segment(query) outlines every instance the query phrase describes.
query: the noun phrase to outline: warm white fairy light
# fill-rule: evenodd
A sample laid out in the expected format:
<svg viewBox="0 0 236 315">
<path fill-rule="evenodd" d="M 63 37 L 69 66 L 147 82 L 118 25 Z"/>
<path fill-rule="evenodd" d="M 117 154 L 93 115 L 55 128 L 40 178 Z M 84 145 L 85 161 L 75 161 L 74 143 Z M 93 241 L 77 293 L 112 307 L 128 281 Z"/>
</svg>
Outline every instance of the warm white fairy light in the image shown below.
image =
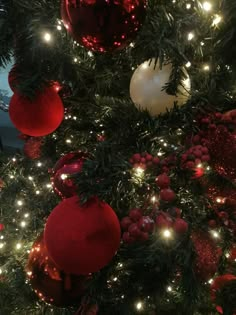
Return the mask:
<svg viewBox="0 0 236 315">
<path fill-rule="evenodd" d="M 10 179 L 13 179 L 15 177 L 12 175 L 10 175 Z"/>
<path fill-rule="evenodd" d="M 210 66 L 207 64 L 203 66 L 203 70 L 205 71 L 209 71 L 210 70 Z"/>
<path fill-rule="evenodd" d="M 135 167 L 134 170 L 136 176 L 141 178 L 142 176 L 143 178 L 144 173 L 144 169 L 140 167 Z"/>
<path fill-rule="evenodd" d="M 210 2 L 206 1 L 202 4 L 203 9 L 208 12 L 212 9 L 212 4 Z"/>
<path fill-rule="evenodd" d="M 156 196 L 152 196 L 154 197 L 151 197 L 151 202 L 155 203 L 157 201 L 157 197 Z"/>
<path fill-rule="evenodd" d="M 1 235 L 0 239 L 4 239 L 4 237 L 5 236 Z"/>
<path fill-rule="evenodd" d="M 119 279 L 116 277 L 114 277 L 113 280 L 115 282 Z"/>
<path fill-rule="evenodd" d="M 16 245 L 16 249 L 19 250 L 22 248 L 22 244 L 21 243 L 17 243 Z"/>
<path fill-rule="evenodd" d="M 12 159 L 13 162 L 16 162 L 16 158 L 14 156 Z"/>
<path fill-rule="evenodd" d="M 18 200 L 17 203 L 18 206 L 22 206 L 23 205 L 23 201 L 22 200 Z"/>
<path fill-rule="evenodd" d="M 194 37 L 194 34 L 191 32 L 190 32 L 187 37 L 190 42 Z"/>
<path fill-rule="evenodd" d="M 216 197 L 216 202 L 219 203 L 224 203 L 224 199 L 220 197 Z"/>
<path fill-rule="evenodd" d="M 138 311 L 141 311 L 143 308 L 143 304 L 140 300 L 139 302 L 137 302 L 135 306 Z"/>
<path fill-rule="evenodd" d="M 33 181 L 33 177 L 31 176 L 30 176 L 27 178 L 31 181 Z"/>
<path fill-rule="evenodd" d="M 72 143 L 71 139 L 66 139 L 66 143 Z"/>
<path fill-rule="evenodd" d="M 63 174 L 60 176 L 62 180 L 65 180 L 67 177 L 67 175 L 65 174 Z"/>
<path fill-rule="evenodd" d="M 26 218 L 30 217 L 29 216 L 29 213 L 25 213 L 24 216 Z"/>
<path fill-rule="evenodd" d="M 121 268 L 124 266 L 122 265 L 124 264 L 120 263 L 117 265 Z"/>
<path fill-rule="evenodd" d="M 162 234 L 164 238 L 169 239 L 172 237 L 172 234 L 170 230 L 168 229 L 166 229 L 162 231 Z"/>
<path fill-rule="evenodd" d="M 40 194 L 40 191 L 38 190 L 37 189 L 35 193 L 37 194 L 35 195 L 38 195 Z"/>
<path fill-rule="evenodd" d="M 208 282 L 210 285 L 213 281 L 213 279 L 209 279 Z"/>
<path fill-rule="evenodd" d="M 39 161 L 37 164 L 37 167 L 41 167 L 42 165 L 41 161 L 40 163 Z"/>
<path fill-rule="evenodd" d="M 3 272 L 3 271 L 0 267 L 0 276 Z"/>
<path fill-rule="evenodd" d="M 172 291 L 172 287 L 170 286 L 168 286 L 167 289 L 168 292 L 171 292 Z"/>
<path fill-rule="evenodd" d="M 61 31 L 62 29 L 61 25 L 57 25 L 57 30 Z"/>
<path fill-rule="evenodd" d="M 203 166 L 200 162 L 197 166 L 197 168 L 202 168 Z"/>
<path fill-rule="evenodd" d="M 2 249 L 3 248 L 5 244 L 0 242 L 0 249 Z"/>
<path fill-rule="evenodd" d="M 212 24 L 212 26 L 216 26 L 222 21 L 222 17 L 220 15 L 216 14 L 214 17 Z"/>
<path fill-rule="evenodd" d="M 229 252 L 228 254 L 227 252 L 225 255 L 226 258 L 229 258 L 230 256 Z"/>
<path fill-rule="evenodd" d="M 47 32 L 43 34 L 43 38 L 45 42 L 50 42 L 52 39 L 52 37 L 50 33 Z"/>
<path fill-rule="evenodd" d="M 49 182 L 47 185 L 46 183 L 46 187 L 50 189 L 52 186 Z"/>
<path fill-rule="evenodd" d="M 27 224 L 25 221 L 22 221 L 20 224 L 22 228 L 25 228 Z"/>
<path fill-rule="evenodd" d="M 219 232 L 215 231 L 211 231 L 212 234 L 214 238 L 219 238 L 220 236 Z"/>
<path fill-rule="evenodd" d="M 93 56 L 93 53 L 90 51 L 88 51 L 88 56 L 91 57 Z"/>
<path fill-rule="evenodd" d="M 204 42 L 200 42 L 200 45 L 203 46 L 206 44 Z"/>
<path fill-rule="evenodd" d="M 184 65 L 188 68 L 191 67 L 191 62 L 189 61 Z"/>
<path fill-rule="evenodd" d="M 157 154 L 157 156 L 162 156 L 163 154 L 160 150 Z"/>
<path fill-rule="evenodd" d="M 78 61 L 78 60 L 75 56 L 74 61 L 76 64 Z"/>
<path fill-rule="evenodd" d="M 191 4 L 189 3 L 186 4 L 186 9 L 190 9 L 191 8 Z"/>
<path fill-rule="evenodd" d="M 134 43 L 132 42 L 128 45 L 133 48 L 134 47 Z"/>
</svg>

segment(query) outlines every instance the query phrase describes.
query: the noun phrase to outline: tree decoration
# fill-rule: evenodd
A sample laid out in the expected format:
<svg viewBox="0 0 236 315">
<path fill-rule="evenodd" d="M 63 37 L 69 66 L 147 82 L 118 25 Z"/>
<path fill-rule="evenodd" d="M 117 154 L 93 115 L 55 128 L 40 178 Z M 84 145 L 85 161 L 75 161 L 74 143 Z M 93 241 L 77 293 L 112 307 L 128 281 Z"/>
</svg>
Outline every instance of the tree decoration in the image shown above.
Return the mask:
<svg viewBox="0 0 236 315">
<path fill-rule="evenodd" d="M 9 114 L 12 121 L 16 128 L 23 133 L 31 136 L 38 137 L 47 135 L 51 133 L 57 129 L 61 123 L 63 119 L 64 115 L 64 108 L 60 98 L 55 91 L 51 88 L 47 88 L 43 91 L 38 91 L 35 96 L 33 100 L 32 100 L 15 92 L 11 99 L 9 109 Z"/>
<path fill-rule="evenodd" d="M 216 303 L 219 301 L 218 296 L 220 295 L 222 288 L 223 290 L 226 286 L 234 281 L 236 285 L 236 276 L 231 274 L 225 274 L 215 278 L 211 285 L 211 297 L 214 303 Z M 223 314 L 223 312 L 222 305 L 218 305 L 216 308 L 219 313 L 222 314 Z M 236 314 L 236 306 L 235 308 L 231 314 L 234 315 Z"/>
<path fill-rule="evenodd" d="M 63 272 L 71 274 L 84 275 L 98 271 L 109 263 L 115 254 L 119 247 L 120 241 L 120 226 L 119 221 L 115 213 L 109 205 L 101 201 L 94 197 L 82 206 L 80 205 L 78 197 L 74 196 L 63 201 L 54 209 L 48 218 L 45 229 L 45 244 L 51 257 Z"/>
<path fill-rule="evenodd" d="M 160 68 L 159 61 L 155 65 L 155 59 L 150 59 L 142 64 L 135 70 L 131 79 L 130 86 L 130 96 L 135 105 L 139 108 L 148 110 L 151 115 L 157 115 L 161 113 L 165 113 L 166 109 L 170 109 L 174 107 L 174 102 L 178 102 L 178 105 L 183 105 L 187 101 L 190 88 L 190 81 L 189 77 L 186 72 L 186 78 L 179 87 L 179 91 L 177 95 L 170 95 L 162 88 L 169 82 L 172 68 L 171 64 L 162 65 L 162 68 Z"/>
<path fill-rule="evenodd" d="M 198 167 L 199 164 L 208 162 L 210 161 L 210 157 L 208 149 L 206 146 L 198 145 L 197 145 L 190 148 L 184 153 L 183 153 L 181 157 L 181 161 L 182 167 L 187 169 L 194 170 Z"/>
<path fill-rule="evenodd" d="M 30 138 L 26 140 L 25 145 L 24 143 L 23 151 L 26 157 L 27 157 L 33 160 L 41 157 L 41 150 L 43 142 L 43 139 L 39 137 L 30 137 Z"/>
<path fill-rule="evenodd" d="M 209 235 L 208 233 L 200 231 L 196 232 L 192 232 L 192 239 L 194 246 L 196 255 L 195 259 L 194 268 L 195 273 L 199 281 L 207 281 L 214 276 L 218 268 L 219 260 L 220 257 L 218 249 L 214 241 Z"/>
<path fill-rule="evenodd" d="M 3 231 L 5 228 L 4 224 L 0 223 L 0 231 Z"/>
<path fill-rule="evenodd" d="M 15 64 L 10 71 L 8 75 L 8 82 L 10 87 L 13 92 L 17 91 L 16 90 L 16 87 L 18 83 L 17 81 L 18 77 L 18 74 L 17 65 Z"/>
<path fill-rule="evenodd" d="M 74 180 L 73 176 L 80 172 L 82 168 L 84 161 L 88 158 L 88 154 L 80 151 L 76 152 L 73 152 L 66 154 L 59 159 L 54 168 L 51 172 L 52 174 L 51 180 L 54 190 L 60 197 L 64 198 L 68 198 L 76 195 L 77 191 L 77 187 Z"/>
<path fill-rule="evenodd" d="M 26 267 L 26 273 L 30 283 L 34 291 L 40 299 L 50 304 L 61 307 L 72 305 L 79 302 L 83 294 L 84 294 L 89 277 L 72 275 L 67 275 L 60 270 L 49 256 L 48 252 L 46 248 L 44 240 L 43 234 L 42 232 L 34 243 L 30 252 L 28 260 Z"/>
<path fill-rule="evenodd" d="M 131 157 L 129 161 L 132 165 L 135 168 L 139 167 L 143 169 L 149 168 L 155 166 L 156 166 L 159 164 L 160 160 L 158 157 L 155 157 L 148 153 L 144 152 L 142 153 L 136 153 Z"/>
<path fill-rule="evenodd" d="M 125 47 L 134 39 L 144 20 L 146 11 L 145 5 L 145 1 L 141 0 L 137 1 L 132 0 L 130 1 L 127 0 L 114 2 L 105 0 L 92 2 L 88 0 L 84 1 L 74 1 L 62 0 L 61 13 L 64 24 L 68 31 L 76 41 L 88 49 L 100 52 L 111 51 Z"/>
</svg>

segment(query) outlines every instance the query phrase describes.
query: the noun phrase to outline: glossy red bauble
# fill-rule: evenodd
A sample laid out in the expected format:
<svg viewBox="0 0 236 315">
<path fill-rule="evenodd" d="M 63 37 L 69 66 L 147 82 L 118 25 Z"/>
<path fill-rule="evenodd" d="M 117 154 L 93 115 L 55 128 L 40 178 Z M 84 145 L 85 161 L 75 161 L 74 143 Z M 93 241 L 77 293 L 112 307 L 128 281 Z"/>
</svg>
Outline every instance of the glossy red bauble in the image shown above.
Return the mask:
<svg viewBox="0 0 236 315">
<path fill-rule="evenodd" d="M 26 273 L 28 277 L 30 283 L 34 291 L 40 299 L 50 304 L 62 307 L 68 306 L 78 302 L 80 299 L 86 288 L 86 284 L 89 278 L 84 276 L 66 275 L 60 270 L 58 268 L 53 261 L 49 256 L 44 241 L 43 232 L 37 239 L 34 243 L 32 248 L 30 252 L 26 268 Z"/>
<path fill-rule="evenodd" d="M 52 185 L 55 191 L 60 197 L 64 198 L 68 198 L 77 195 L 77 187 L 72 176 L 81 171 L 84 162 L 89 155 L 80 151 L 77 152 L 72 152 L 65 155 L 59 159 L 52 171 L 53 175 L 51 178 Z"/>
<path fill-rule="evenodd" d="M 61 123 L 63 119 L 64 115 L 64 108 L 61 100 L 57 93 L 51 88 L 47 88 L 43 91 L 38 91 L 35 96 L 33 100 L 32 100 L 25 96 L 15 93 L 11 99 L 9 109 L 9 114 L 12 122 L 18 130 L 27 135 L 38 137 L 47 135 L 51 133 L 57 129 Z"/>
<path fill-rule="evenodd" d="M 66 28 L 75 40 L 88 49 L 101 52 L 112 51 L 119 48 L 123 48 L 134 39 L 144 20 L 146 11 L 144 0 L 126 0 L 122 1 L 100 0 L 86 0 L 82 1 L 62 0 L 61 11 L 62 19 Z"/>
<path fill-rule="evenodd" d="M 119 247 L 121 234 L 119 221 L 115 213 L 109 205 L 95 198 L 92 199 L 82 206 L 80 205 L 78 197 L 74 197 L 63 200 L 52 212 L 47 221 L 45 229 L 45 243 L 51 257 L 60 268 L 67 273 L 71 274 L 84 275 L 98 271 L 109 263 L 115 254 Z"/>
</svg>

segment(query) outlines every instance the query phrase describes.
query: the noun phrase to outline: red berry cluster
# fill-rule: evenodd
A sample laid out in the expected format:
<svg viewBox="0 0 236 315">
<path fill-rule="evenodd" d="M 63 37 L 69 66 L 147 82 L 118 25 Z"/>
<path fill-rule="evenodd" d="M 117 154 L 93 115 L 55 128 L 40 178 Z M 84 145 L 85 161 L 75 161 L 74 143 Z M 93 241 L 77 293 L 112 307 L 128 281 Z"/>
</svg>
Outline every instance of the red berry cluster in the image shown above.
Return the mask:
<svg viewBox="0 0 236 315">
<path fill-rule="evenodd" d="M 182 168 L 194 170 L 192 169 L 195 169 L 197 165 L 203 163 L 201 162 L 206 162 L 210 161 L 210 157 L 209 152 L 207 147 L 200 145 L 195 145 L 197 146 L 193 146 L 186 151 L 181 157 L 181 162 Z"/>
<path fill-rule="evenodd" d="M 176 214 L 174 219 L 174 217 L 169 215 L 168 213 L 162 212 L 159 213 L 156 218 L 156 224 L 157 228 L 161 229 L 165 229 L 163 228 L 169 229 L 169 228 L 173 229 L 176 234 L 181 235 L 185 234 L 188 230 L 188 223 L 180 217 L 180 210 L 177 208 L 175 208 Z"/>
<path fill-rule="evenodd" d="M 160 189 L 160 200 L 167 202 L 172 202 L 176 197 L 175 192 L 169 187 L 170 185 L 170 177 L 165 173 L 158 175 L 156 179 L 156 183 L 157 185 Z"/>
<path fill-rule="evenodd" d="M 129 212 L 129 216 L 123 218 L 121 222 L 121 226 L 124 231 L 123 236 L 123 241 L 127 243 L 132 243 L 136 241 L 144 241 L 148 240 L 149 236 L 150 233 L 153 232 L 154 226 L 154 220 L 149 216 L 143 216 L 143 213 L 141 209 L 133 209 Z"/>
<path fill-rule="evenodd" d="M 145 152 L 143 153 L 135 153 L 131 158 L 129 161 L 133 166 L 134 167 L 140 167 L 144 169 L 149 168 L 147 167 L 152 167 L 159 164 L 160 160 L 158 157 L 154 157 L 150 154 Z"/>
</svg>

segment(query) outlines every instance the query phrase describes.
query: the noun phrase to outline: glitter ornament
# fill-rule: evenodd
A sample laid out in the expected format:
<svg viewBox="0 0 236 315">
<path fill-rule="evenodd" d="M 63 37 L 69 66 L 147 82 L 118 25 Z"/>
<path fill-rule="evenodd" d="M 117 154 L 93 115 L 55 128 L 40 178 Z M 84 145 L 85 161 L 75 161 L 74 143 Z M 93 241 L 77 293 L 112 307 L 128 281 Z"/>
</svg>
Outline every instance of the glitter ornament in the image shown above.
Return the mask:
<svg viewBox="0 0 236 315">
<path fill-rule="evenodd" d="M 23 153 L 24 151 L 25 156 L 33 160 L 36 159 L 40 158 L 41 154 L 41 149 L 43 141 L 42 138 L 30 137 L 32 138 L 27 139 L 25 143 L 23 149 Z"/>
<path fill-rule="evenodd" d="M 58 268 L 50 257 L 47 250 L 44 241 L 43 232 L 37 239 L 34 243 L 30 252 L 26 268 L 26 273 L 30 283 L 34 291 L 39 298 L 47 303 L 60 307 L 63 307 L 75 304 L 77 304 L 80 299 L 86 288 L 86 284 L 89 278 L 84 276 L 66 275 L 60 270 Z"/>
<path fill-rule="evenodd" d="M 146 11 L 145 0 L 123 0 L 125 1 L 98 0 L 92 1 L 88 0 L 82 1 L 62 0 L 61 11 L 62 19 L 66 28 L 73 38 L 76 41 L 88 49 L 100 52 L 112 51 L 126 47 L 136 36 L 144 20 Z"/>
<path fill-rule="evenodd" d="M 76 152 L 72 152 L 64 155 L 59 160 L 54 167 L 52 171 L 53 175 L 51 178 L 51 182 L 54 190 L 61 198 L 68 198 L 73 196 L 77 194 L 77 187 L 74 181 L 73 176 L 81 171 L 84 161 L 88 158 L 88 154 L 80 151 Z"/>
<path fill-rule="evenodd" d="M 194 265 L 194 270 L 197 277 L 199 281 L 207 281 L 214 276 L 218 268 L 219 260 L 220 257 L 218 249 L 214 241 L 209 235 L 208 233 L 201 231 L 197 231 L 199 232 L 193 232 L 191 237 L 194 245 L 196 255 Z"/>
<path fill-rule="evenodd" d="M 166 109 L 170 109 L 174 107 L 174 102 L 178 102 L 178 105 L 183 105 L 187 101 L 188 97 L 188 92 L 190 89 L 190 79 L 187 73 L 185 71 L 186 77 L 184 81 L 183 79 L 182 85 L 179 86 L 179 92 L 175 95 L 170 95 L 162 88 L 169 82 L 172 69 L 172 65 L 170 64 L 162 65 L 162 68 L 160 69 L 159 61 L 155 65 L 155 59 L 151 59 L 138 66 L 138 67 L 134 72 L 131 79 L 130 84 L 130 96 L 135 105 L 139 108 L 144 110 L 148 110 L 151 115 L 157 115 L 161 113 L 165 113 Z"/>
</svg>

